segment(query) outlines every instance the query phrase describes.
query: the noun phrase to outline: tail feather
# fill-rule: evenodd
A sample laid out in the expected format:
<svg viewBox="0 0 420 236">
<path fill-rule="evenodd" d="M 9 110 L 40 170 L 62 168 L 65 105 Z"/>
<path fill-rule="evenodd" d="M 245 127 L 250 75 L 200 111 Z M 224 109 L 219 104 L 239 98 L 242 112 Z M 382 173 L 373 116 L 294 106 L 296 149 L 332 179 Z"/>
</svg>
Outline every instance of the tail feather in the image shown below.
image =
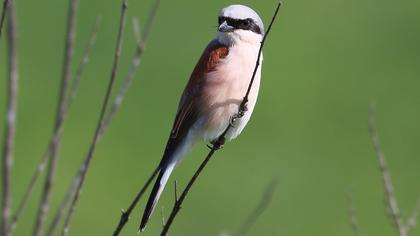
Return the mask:
<svg viewBox="0 0 420 236">
<path fill-rule="evenodd" d="M 174 161 L 168 165 L 163 169 L 161 169 L 153 188 L 144 211 L 140 226 L 140 231 L 144 231 L 146 225 L 150 217 L 153 212 L 160 197 L 169 178 L 175 166 L 175 161 Z"/>
<path fill-rule="evenodd" d="M 183 134 L 174 140 L 169 140 L 160 164 L 160 171 L 152 190 L 145 208 L 142 219 L 140 225 L 140 231 L 144 231 L 146 225 L 151 215 L 152 214 L 170 176 L 176 165 L 191 148 L 194 143 L 194 139 L 188 133 L 187 135 Z"/>
</svg>

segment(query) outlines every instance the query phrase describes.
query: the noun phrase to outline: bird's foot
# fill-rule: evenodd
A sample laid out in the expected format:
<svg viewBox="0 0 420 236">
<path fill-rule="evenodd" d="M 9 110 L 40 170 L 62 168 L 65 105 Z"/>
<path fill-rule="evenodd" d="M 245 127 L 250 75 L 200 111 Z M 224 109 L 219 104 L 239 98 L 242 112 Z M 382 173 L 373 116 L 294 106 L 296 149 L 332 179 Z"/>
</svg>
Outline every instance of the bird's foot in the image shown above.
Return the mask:
<svg viewBox="0 0 420 236">
<path fill-rule="evenodd" d="M 211 142 L 212 146 L 208 145 L 209 148 L 213 150 L 218 150 L 224 147 L 225 142 L 225 138 L 223 137 L 221 137 Z"/>
<path fill-rule="evenodd" d="M 242 118 L 248 110 L 247 103 L 244 103 L 244 104 L 240 106 L 238 113 L 236 114 L 236 118 Z"/>
</svg>

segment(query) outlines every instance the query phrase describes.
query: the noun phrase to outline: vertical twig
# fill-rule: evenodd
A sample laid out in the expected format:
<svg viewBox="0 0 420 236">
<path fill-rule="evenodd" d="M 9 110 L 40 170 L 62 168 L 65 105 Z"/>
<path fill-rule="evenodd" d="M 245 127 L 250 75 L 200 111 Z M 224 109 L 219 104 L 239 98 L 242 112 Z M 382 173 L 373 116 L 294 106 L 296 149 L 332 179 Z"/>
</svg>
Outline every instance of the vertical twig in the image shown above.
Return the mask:
<svg viewBox="0 0 420 236">
<path fill-rule="evenodd" d="M 77 94 L 79 86 L 79 84 L 82 78 L 82 76 L 84 72 L 85 66 L 89 63 L 90 59 L 90 54 L 92 49 L 96 42 L 97 34 L 102 21 L 102 16 L 98 15 L 96 19 L 95 23 L 90 33 L 90 35 L 85 47 L 82 59 L 79 63 L 76 73 L 76 75 L 71 84 L 68 94 L 68 101 L 66 105 L 66 111 L 68 111 L 74 100 Z"/>
<path fill-rule="evenodd" d="M 66 217 L 65 224 L 62 233 L 63 236 L 66 236 L 75 210 L 76 205 L 80 196 L 81 190 L 83 186 L 85 177 L 94 154 L 97 145 L 100 139 L 100 134 L 105 124 L 104 120 L 109 101 L 111 97 L 112 91 L 117 73 L 120 59 L 123 37 L 125 26 L 127 7 L 127 0 L 122 0 L 122 7 L 119 27 L 118 32 L 117 41 L 113 65 L 110 78 L 105 96 L 101 110 L 100 116 L 94 136 L 88 152 L 79 170 L 78 177 L 80 180 L 77 185 L 76 191 L 71 203 L 69 211 Z"/>
<path fill-rule="evenodd" d="M 68 205 L 72 199 L 73 194 L 76 190 L 78 183 L 79 180 L 77 178 L 77 180 L 73 182 L 66 194 L 57 211 L 53 218 L 52 222 L 49 226 L 46 235 L 49 236 L 53 236 L 55 231 L 59 224 L 61 219 L 64 214 L 66 209 L 67 209 Z"/>
<path fill-rule="evenodd" d="M 144 31 L 141 40 L 137 42 L 136 51 L 132 60 L 132 63 L 127 75 L 115 99 L 110 111 L 106 115 L 104 119 L 104 125 L 100 131 L 99 135 L 99 139 L 101 138 L 115 115 L 118 111 L 121 105 L 134 77 L 135 73 L 140 65 L 142 56 L 144 51 L 145 44 L 147 40 L 157 12 L 160 0 L 155 0 L 155 1 L 151 8 L 148 19 L 146 22 Z M 70 201 L 72 196 L 76 190 L 79 180 L 80 182 L 79 175 L 76 175 L 72 184 L 72 185 L 67 192 L 66 196 L 61 203 L 59 208 L 53 219 L 53 223 L 50 225 L 47 236 L 52 236 Z M 145 185 L 142 188 L 135 198 L 133 202 L 129 207 L 127 211 L 122 210 L 122 214 L 120 224 L 115 230 L 114 235 L 118 235 L 128 220 L 129 216 L 137 203 L 157 173 L 158 169 L 156 169 L 149 178 Z M 134 32 L 137 39 L 139 38 L 139 28 L 134 25 Z"/>
<path fill-rule="evenodd" d="M 41 236 L 49 206 L 49 202 L 57 165 L 58 153 L 59 146 L 61 139 L 62 127 L 66 116 L 68 95 L 67 94 L 68 86 L 71 76 L 72 62 L 76 29 L 76 19 L 78 0 L 70 0 L 69 4 L 65 44 L 63 66 L 62 77 L 59 94 L 58 105 L 53 133 L 49 149 L 45 155 L 49 155 L 47 167 L 47 175 L 44 184 L 39 208 L 33 233 L 34 236 Z"/>
<path fill-rule="evenodd" d="M 259 203 L 255 208 L 249 215 L 239 228 L 236 234 L 233 234 L 239 236 L 243 236 L 247 234 L 249 230 L 256 222 L 261 215 L 268 207 L 272 200 L 272 197 L 277 186 L 277 182 L 274 178 L 271 182 L 266 188 Z"/>
<path fill-rule="evenodd" d="M 109 125 L 115 115 L 119 109 L 132 82 L 134 80 L 134 76 L 140 65 L 146 42 L 149 36 L 151 28 L 153 25 L 160 2 L 160 0 L 155 0 L 149 12 L 149 15 L 145 25 L 144 32 L 140 35 L 140 33 L 137 21 L 133 21 L 133 29 L 137 42 L 136 50 L 132 60 L 132 63 L 128 71 L 128 73 L 120 88 L 120 89 L 115 99 L 110 111 L 107 115 L 105 119 L 105 123 L 104 127 L 101 131 L 101 137 L 105 130 Z"/>
<path fill-rule="evenodd" d="M 388 168 L 383 151 L 381 146 L 379 137 L 376 126 L 375 114 L 373 106 L 371 106 L 369 114 L 369 130 L 374 147 L 382 176 L 386 197 L 387 203 L 389 207 L 392 219 L 397 230 L 400 236 L 406 236 L 407 233 L 406 228 L 401 217 L 401 215 L 395 195 L 391 177 Z"/>
<path fill-rule="evenodd" d="M 0 19 L 0 37 L 1 39 L 2 31 L 5 19 L 8 6 L 9 0 L 4 0 L 3 3 L 3 7 Z"/>
<path fill-rule="evenodd" d="M 68 112 L 73 100 L 76 96 L 78 89 L 80 80 L 81 80 L 85 67 L 88 64 L 90 52 L 94 45 L 96 41 L 96 37 L 99 27 L 102 18 L 98 16 L 95 25 L 92 30 L 88 41 L 86 46 L 84 50 L 83 57 L 79 64 L 76 75 L 71 84 L 71 87 L 68 94 L 69 97 L 67 101 L 66 107 L 66 113 Z M 35 184 L 39 177 L 39 176 L 44 169 L 49 156 L 48 148 L 46 153 L 39 164 L 38 164 L 37 168 L 32 176 L 23 196 L 19 203 L 18 207 L 15 213 L 12 218 L 11 222 L 9 226 L 8 232 L 13 232 L 20 218 L 22 212 L 29 200 L 32 194 Z"/>
<path fill-rule="evenodd" d="M 134 74 L 137 70 L 140 64 L 142 55 L 143 55 L 145 44 L 148 38 L 155 19 L 156 18 L 156 14 L 160 4 L 160 0 L 155 0 L 149 11 L 149 15 L 147 20 L 145 24 L 144 30 L 140 37 L 138 26 L 134 22 L 134 33 L 138 41 L 137 44 L 137 48 L 135 54 L 133 58 L 132 63 L 127 76 L 123 83 L 111 109 L 111 110 L 108 114 L 108 116 L 105 120 L 106 127 L 110 122 L 115 113 L 117 112 L 123 100 L 131 82 L 134 78 Z M 114 236 L 119 235 L 122 230 L 128 221 L 131 214 L 140 199 L 156 175 L 159 169 L 158 165 L 153 172 L 144 185 L 137 194 L 127 209 L 128 210 L 123 210 L 118 224 L 113 233 Z"/>
<path fill-rule="evenodd" d="M 257 72 L 260 64 L 260 60 L 265 41 L 278 14 L 282 2 L 278 1 L 276 9 L 268 28 L 261 42 L 256 63 L 249 85 L 246 93 L 240 105 L 237 113 L 231 119 L 230 123 L 225 130 L 218 139 L 214 142 L 210 148 L 210 151 L 193 176 L 190 180 L 182 193 L 177 201 L 175 201 L 172 211 L 168 219 L 166 224 L 161 233 L 161 236 L 166 236 L 176 216 L 181 208 L 181 206 L 187 195 L 190 189 L 215 152 L 221 148 L 225 142 L 225 136 L 232 126 L 233 123 L 244 115 L 247 109 L 248 96 L 250 92 L 252 86 Z"/>
<path fill-rule="evenodd" d="M 140 27 L 140 25 L 139 18 L 136 16 L 134 16 L 132 20 L 133 27 L 133 31 L 134 37 L 138 45 L 141 42 L 142 38 Z"/>
<path fill-rule="evenodd" d="M 9 223 L 11 199 L 11 176 L 13 157 L 14 146 L 15 142 L 16 124 L 17 101 L 18 89 L 18 81 L 17 36 L 16 16 L 14 2 L 10 2 L 8 6 L 6 1 L 4 7 L 7 7 L 9 14 L 7 27 L 8 55 L 8 85 L 6 95 L 7 102 L 3 149 L 2 166 L 2 211 L 2 218 L 0 224 L 0 235 L 8 236 L 7 230 L 7 226 Z"/>
<path fill-rule="evenodd" d="M 356 214 L 353 199 L 351 194 L 348 194 L 347 200 L 348 206 L 348 213 L 350 224 L 352 229 L 356 235 L 357 236 L 363 236 L 365 235 L 362 231 L 359 225 Z"/>
<path fill-rule="evenodd" d="M 99 139 L 101 139 L 104 133 L 110 124 L 113 118 L 118 111 L 124 99 L 125 95 L 129 88 L 134 77 L 135 73 L 139 66 L 141 61 L 141 56 L 143 52 L 144 43 L 144 39 L 142 42 L 138 42 L 137 47 L 137 51 L 132 61 L 132 64 L 130 68 L 127 76 L 123 82 L 117 95 L 112 106 L 110 111 L 106 115 L 104 119 L 104 125 L 101 130 L 99 135 Z M 77 185 L 80 180 L 78 177 L 80 175 L 76 174 L 76 175 L 71 186 L 68 190 L 65 197 L 60 204 L 58 210 L 54 216 L 52 223 L 49 227 L 47 235 L 52 236 L 58 224 L 70 202 L 73 195 L 76 190 Z"/>
</svg>

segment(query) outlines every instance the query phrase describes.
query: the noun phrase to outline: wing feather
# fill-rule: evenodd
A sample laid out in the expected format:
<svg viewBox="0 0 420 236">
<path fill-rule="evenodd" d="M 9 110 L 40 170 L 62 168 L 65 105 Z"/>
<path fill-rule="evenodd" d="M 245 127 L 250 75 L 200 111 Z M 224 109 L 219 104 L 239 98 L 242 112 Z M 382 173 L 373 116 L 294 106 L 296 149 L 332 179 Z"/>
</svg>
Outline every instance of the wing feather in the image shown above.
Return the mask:
<svg viewBox="0 0 420 236">
<path fill-rule="evenodd" d="M 206 78 L 206 73 L 210 72 L 215 70 L 218 63 L 229 54 L 229 48 L 216 40 L 212 40 L 202 54 L 192 73 L 181 98 L 178 110 L 165 151 L 162 161 L 163 163 L 173 153 L 178 145 L 188 133 L 189 129 L 193 126 L 199 116 L 200 100 L 200 92 Z"/>
</svg>

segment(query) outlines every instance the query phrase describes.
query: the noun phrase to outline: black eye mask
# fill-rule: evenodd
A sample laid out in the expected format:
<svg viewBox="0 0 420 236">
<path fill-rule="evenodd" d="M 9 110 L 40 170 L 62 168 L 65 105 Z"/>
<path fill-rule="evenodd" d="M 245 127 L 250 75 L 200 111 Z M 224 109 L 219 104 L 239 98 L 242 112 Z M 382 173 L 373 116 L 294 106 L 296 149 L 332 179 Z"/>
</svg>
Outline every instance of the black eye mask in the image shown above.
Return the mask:
<svg viewBox="0 0 420 236">
<path fill-rule="evenodd" d="M 222 16 L 218 18 L 219 27 L 224 21 L 226 21 L 228 25 L 233 27 L 236 29 L 249 30 L 258 34 L 261 34 L 261 30 L 259 26 L 251 19 L 250 18 L 244 19 L 235 19 L 228 17 L 224 17 Z"/>
</svg>

